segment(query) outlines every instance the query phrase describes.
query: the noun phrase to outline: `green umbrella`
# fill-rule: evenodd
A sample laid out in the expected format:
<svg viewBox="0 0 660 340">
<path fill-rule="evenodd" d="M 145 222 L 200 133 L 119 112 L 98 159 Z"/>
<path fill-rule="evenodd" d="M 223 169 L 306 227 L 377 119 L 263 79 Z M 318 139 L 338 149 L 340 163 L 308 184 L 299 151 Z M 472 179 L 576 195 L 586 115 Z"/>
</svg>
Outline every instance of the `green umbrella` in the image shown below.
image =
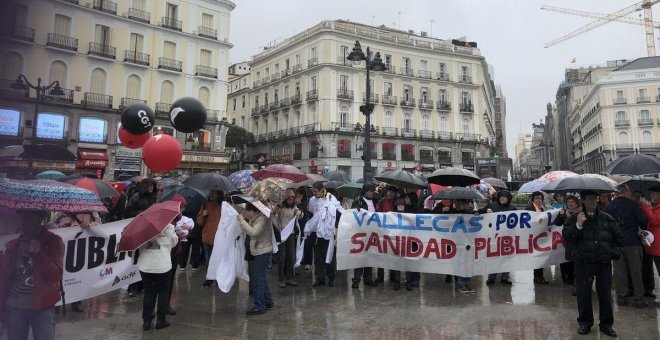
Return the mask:
<svg viewBox="0 0 660 340">
<path fill-rule="evenodd" d="M 57 180 L 61 178 L 66 176 L 65 174 L 59 171 L 53 170 L 47 170 L 37 174 L 35 178 L 38 179 Z"/>
</svg>

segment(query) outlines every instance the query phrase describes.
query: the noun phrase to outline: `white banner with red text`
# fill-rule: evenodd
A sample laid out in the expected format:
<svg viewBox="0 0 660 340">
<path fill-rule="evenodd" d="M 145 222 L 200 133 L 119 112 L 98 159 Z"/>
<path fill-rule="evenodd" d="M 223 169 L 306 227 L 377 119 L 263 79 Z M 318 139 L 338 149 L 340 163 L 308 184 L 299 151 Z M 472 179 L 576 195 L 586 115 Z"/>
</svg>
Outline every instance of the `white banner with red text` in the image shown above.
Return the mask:
<svg viewBox="0 0 660 340">
<path fill-rule="evenodd" d="M 559 210 L 538 213 L 529 211 L 512 211 L 477 215 L 469 214 L 430 214 L 378 213 L 352 209 L 341 214 L 337 240 L 337 269 L 347 269 L 363 267 L 374 267 L 405 271 L 448 274 L 468 277 L 485 274 L 541 268 L 564 262 L 564 242 L 560 226 L 553 226 Z"/>
<path fill-rule="evenodd" d="M 65 303 L 70 303 L 85 300 L 120 288 L 141 279 L 139 271 L 132 258 L 132 252 L 122 252 L 116 253 L 116 248 L 124 228 L 132 219 L 123 220 L 99 225 L 86 229 L 75 227 L 53 229 L 49 230 L 62 238 L 65 248 L 63 263 L 64 267 L 63 279 L 62 283 L 65 294 Z M 4 252 L 6 244 L 20 235 L 15 234 L 0 237 L 0 255 Z M 62 301 L 57 304 L 61 305 Z"/>
</svg>

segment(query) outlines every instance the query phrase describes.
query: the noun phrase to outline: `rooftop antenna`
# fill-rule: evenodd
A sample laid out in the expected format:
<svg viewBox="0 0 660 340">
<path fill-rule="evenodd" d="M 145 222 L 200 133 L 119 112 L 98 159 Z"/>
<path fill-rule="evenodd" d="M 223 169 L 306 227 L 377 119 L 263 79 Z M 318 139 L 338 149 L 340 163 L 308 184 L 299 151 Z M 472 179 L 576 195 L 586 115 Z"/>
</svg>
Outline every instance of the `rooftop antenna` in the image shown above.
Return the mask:
<svg viewBox="0 0 660 340">
<path fill-rule="evenodd" d="M 431 37 L 432 39 L 433 35 L 432 31 L 433 27 L 433 23 L 436 21 L 432 19 L 430 21 L 430 28 L 429 37 Z"/>
<path fill-rule="evenodd" d="M 374 23 L 375 16 L 372 15 L 371 20 L 372 18 L 371 23 L 371 24 L 373 27 Z"/>
<path fill-rule="evenodd" d="M 399 10 L 398 15 L 398 29 L 401 29 L 400 18 L 401 20 L 401 13 Z"/>
</svg>

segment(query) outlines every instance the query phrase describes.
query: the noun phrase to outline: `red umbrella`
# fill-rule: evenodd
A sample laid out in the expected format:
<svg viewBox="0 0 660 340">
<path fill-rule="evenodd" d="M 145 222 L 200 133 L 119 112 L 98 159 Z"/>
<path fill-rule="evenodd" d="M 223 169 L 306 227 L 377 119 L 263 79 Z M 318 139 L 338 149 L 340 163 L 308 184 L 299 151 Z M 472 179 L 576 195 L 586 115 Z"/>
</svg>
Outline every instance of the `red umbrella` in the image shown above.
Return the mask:
<svg viewBox="0 0 660 340">
<path fill-rule="evenodd" d="M 114 189 L 112 185 L 102 180 L 97 179 L 85 178 L 75 179 L 66 182 L 93 192 L 100 198 L 118 197 L 119 193 Z"/>
<path fill-rule="evenodd" d="M 257 171 L 251 174 L 252 177 L 258 180 L 262 180 L 266 178 L 272 177 L 289 179 L 296 183 L 304 181 L 308 179 L 307 175 L 301 170 L 291 165 L 278 164 L 274 164 L 267 167 L 263 169 Z"/>
<path fill-rule="evenodd" d="M 170 224 L 175 217 L 180 214 L 180 202 L 176 201 L 167 201 L 154 204 L 144 211 L 136 216 L 124 229 L 118 247 L 118 251 L 132 251 L 139 248 L 162 233 L 169 223 Z"/>
</svg>

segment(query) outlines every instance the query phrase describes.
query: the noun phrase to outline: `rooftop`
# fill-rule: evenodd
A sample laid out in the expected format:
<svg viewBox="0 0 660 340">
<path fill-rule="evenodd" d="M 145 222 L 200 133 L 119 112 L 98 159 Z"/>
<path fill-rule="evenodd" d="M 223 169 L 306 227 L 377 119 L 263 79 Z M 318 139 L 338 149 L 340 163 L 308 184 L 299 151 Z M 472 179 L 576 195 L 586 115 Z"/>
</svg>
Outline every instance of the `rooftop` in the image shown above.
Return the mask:
<svg viewBox="0 0 660 340">
<path fill-rule="evenodd" d="M 660 68 L 660 56 L 655 56 L 651 57 L 645 57 L 636 59 L 614 70 L 615 71 L 626 71 L 643 69 L 656 68 Z"/>
</svg>

